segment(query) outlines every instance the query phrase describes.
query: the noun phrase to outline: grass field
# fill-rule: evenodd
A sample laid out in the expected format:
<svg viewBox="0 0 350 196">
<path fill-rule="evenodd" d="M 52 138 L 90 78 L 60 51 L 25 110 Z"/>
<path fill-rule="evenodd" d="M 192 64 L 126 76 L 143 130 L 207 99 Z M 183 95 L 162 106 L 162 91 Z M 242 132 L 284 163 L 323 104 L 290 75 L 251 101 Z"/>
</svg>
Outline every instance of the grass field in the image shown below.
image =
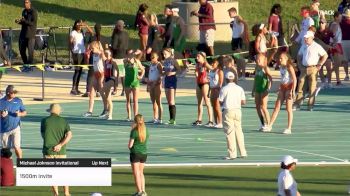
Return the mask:
<svg viewBox="0 0 350 196">
<path fill-rule="evenodd" d="M 244 196 L 267 196 L 276 195 L 277 187 L 277 175 L 280 169 L 277 167 L 214 167 L 206 168 L 197 167 L 175 168 L 146 168 L 145 172 L 146 178 L 146 189 L 149 195 L 154 196 L 176 196 L 180 195 L 187 196 L 189 195 L 194 196 L 212 196 L 216 195 L 225 196 L 235 195 Z M 343 196 L 347 194 L 347 189 L 350 182 L 349 166 L 330 166 L 304 167 L 298 166 L 293 174 L 298 184 L 298 187 L 302 195 L 313 196 Z M 115 168 L 113 171 L 113 187 L 71 187 L 71 194 L 74 196 L 86 196 L 93 192 L 101 192 L 105 196 L 128 196 L 135 192 L 131 170 L 128 168 Z M 50 187 L 11 187 L 9 188 L 4 188 L 0 191 L 2 196 L 43 196 L 50 195 Z"/>
<path fill-rule="evenodd" d="M 32 5 L 38 10 L 39 16 L 38 27 L 63 26 L 72 26 L 75 20 L 80 18 L 85 20 L 92 25 L 96 23 L 107 25 L 113 24 L 117 19 L 121 19 L 125 20 L 127 25 L 131 26 L 134 24 L 135 14 L 139 4 L 145 2 L 141 0 L 129 0 L 125 1 L 119 0 L 106 0 L 102 1 L 96 0 L 85 1 L 79 0 L 35 0 Z M 283 8 L 282 18 L 283 17 L 285 31 L 287 31 L 287 22 L 294 23 L 300 20 L 299 13 L 300 7 L 309 4 L 301 0 L 292 1 L 284 0 L 266 0 L 262 1 L 256 0 L 238 0 L 240 4 L 239 7 L 240 14 L 252 25 L 258 22 L 266 22 L 271 8 L 274 3 L 280 3 Z M 0 16 L 0 27 L 6 27 L 18 28 L 21 27 L 14 23 L 14 19 L 19 17 L 23 8 L 23 0 L 2 0 L 0 8 L 1 9 Z M 67 45 L 68 29 L 56 30 L 55 29 L 59 55 L 58 57 L 60 62 L 67 63 L 68 56 Z M 150 12 L 154 12 L 161 15 L 163 11 L 164 5 L 171 2 L 171 0 L 153 0 L 146 2 L 150 8 Z M 327 0 L 323 0 L 321 9 L 328 10 L 332 10 L 337 9 L 338 1 Z M 217 54 L 226 54 L 231 49 L 228 43 L 217 43 L 215 49 Z M 131 46 L 135 48 L 139 46 L 137 32 L 131 28 L 127 29 L 131 37 Z M 103 40 L 108 44 L 112 30 L 108 28 L 103 30 Z M 17 47 L 18 31 L 14 38 L 14 44 L 13 48 L 18 52 Z M 197 41 L 189 43 L 189 48 L 193 48 L 197 45 Z M 19 56 L 14 63 L 21 63 Z M 40 60 L 40 55 L 37 51 L 36 59 Z M 49 60 L 53 60 L 51 55 Z M 161 17 L 159 22 L 162 22 Z"/>
</svg>

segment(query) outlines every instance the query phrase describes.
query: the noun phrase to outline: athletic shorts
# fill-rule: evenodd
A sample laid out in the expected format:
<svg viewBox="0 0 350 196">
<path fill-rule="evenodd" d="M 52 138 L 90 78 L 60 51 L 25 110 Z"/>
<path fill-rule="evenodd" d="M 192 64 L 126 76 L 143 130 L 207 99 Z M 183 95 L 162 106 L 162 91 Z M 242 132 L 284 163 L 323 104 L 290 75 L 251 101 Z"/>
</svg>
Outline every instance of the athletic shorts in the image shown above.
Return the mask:
<svg viewBox="0 0 350 196">
<path fill-rule="evenodd" d="M 62 159 L 67 158 L 67 155 L 43 155 L 44 158 L 49 159 Z"/>
<path fill-rule="evenodd" d="M 0 134 L 1 136 L 1 142 L 2 148 L 14 148 L 12 147 L 20 148 L 21 144 L 21 139 L 20 126 L 18 126 L 18 127 L 8 132 L 2 133 Z"/>
<path fill-rule="evenodd" d="M 213 29 L 210 29 L 206 30 L 200 30 L 200 36 L 199 43 L 202 44 L 207 44 L 207 46 L 212 47 L 214 46 L 215 36 L 215 30 Z"/>
<path fill-rule="evenodd" d="M 288 90 L 292 90 L 293 86 L 293 83 L 288 83 L 290 84 L 280 84 L 280 89 L 284 91 Z"/>
<path fill-rule="evenodd" d="M 110 82 L 108 81 L 112 81 L 115 82 L 115 78 L 109 77 L 105 77 L 105 83 Z"/>
<path fill-rule="evenodd" d="M 177 79 L 176 75 L 171 75 L 173 76 L 165 76 L 164 81 L 164 88 L 171 89 L 176 89 L 177 87 Z"/>
<path fill-rule="evenodd" d="M 203 86 L 209 83 L 205 83 L 203 84 L 197 84 L 198 88 L 201 89 L 202 89 Z"/>
<path fill-rule="evenodd" d="M 343 40 L 342 43 L 343 48 L 344 52 L 344 58 L 348 61 L 350 61 L 350 40 Z"/>
<path fill-rule="evenodd" d="M 335 45 L 336 46 L 330 49 L 331 50 L 330 53 L 334 55 L 343 55 L 344 54 L 342 44 L 338 43 Z"/>
<path fill-rule="evenodd" d="M 242 49 L 243 45 L 243 41 L 242 38 L 232 38 L 231 43 L 231 49 L 234 51 L 238 49 Z"/>
<path fill-rule="evenodd" d="M 147 155 L 146 154 L 130 153 L 130 161 L 131 163 L 135 163 L 139 162 L 141 163 L 145 163 L 147 159 Z"/>
<path fill-rule="evenodd" d="M 104 77 L 104 73 L 102 72 L 94 72 L 94 75 L 95 79 L 99 80 L 100 78 Z"/>
</svg>

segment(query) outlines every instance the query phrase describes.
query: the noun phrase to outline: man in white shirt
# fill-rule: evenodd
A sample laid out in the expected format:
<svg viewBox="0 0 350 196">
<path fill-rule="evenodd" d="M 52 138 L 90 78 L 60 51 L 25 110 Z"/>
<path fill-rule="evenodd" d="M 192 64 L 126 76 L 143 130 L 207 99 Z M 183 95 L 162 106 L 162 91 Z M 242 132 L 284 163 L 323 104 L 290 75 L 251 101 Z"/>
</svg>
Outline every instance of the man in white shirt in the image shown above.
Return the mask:
<svg viewBox="0 0 350 196">
<path fill-rule="evenodd" d="M 234 79 L 236 78 L 232 72 L 228 72 L 225 77 L 228 84 L 222 88 L 220 92 L 219 99 L 222 106 L 223 112 L 223 119 L 224 131 L 226 135 L 228 150 L 228 157 L 225 157 L 226 160 L 232 160 L 237 158 L 237 144 L 242 158 L 247 157 L 247 153 L 245 147 L 244 140 L 244 136 L 242 131 L 241 122 L 241 118 L 242 114 L 241 109 L 241 105 L 245 105 L 246 101 L 245 94 L 243 88 L 235 84 Z"/>
<path fill-rule="evenodd" d="M 314 32 L 310 31 L 306 31 L 308 32 L 304 36 L 304 40 L 305 44 L 303 44 L 298 53 L 298 63 L 301 65 L 300 68 L 301 75 L 299 76 L 299 80 L 297 92 L 297 96 L 294 109 L 300 108 L 300 105 L 303 100 L 303 90 L 305 79 L 308 79 L 309 93 L 310 97 L 308 103 L 308 110 L 312 112 L 315 100 L 315 96 L 317 81 L 317 73 L 328 58 L 327 52 L 318 44 L 314 40 Z"/>
<path fill-rule="evenodd" d="M 281 170 L 278 176 L 278 196 L 300 196 L 300 193 L 299 193 L 297 188 L 297 184 L 292 175 L 291 172 L 292 171 L 296 168 L 296 163 L 299 161 L 291 156 L 288 155 L 284 157 L 283 158 L 281 162 Z"/>
</svg>

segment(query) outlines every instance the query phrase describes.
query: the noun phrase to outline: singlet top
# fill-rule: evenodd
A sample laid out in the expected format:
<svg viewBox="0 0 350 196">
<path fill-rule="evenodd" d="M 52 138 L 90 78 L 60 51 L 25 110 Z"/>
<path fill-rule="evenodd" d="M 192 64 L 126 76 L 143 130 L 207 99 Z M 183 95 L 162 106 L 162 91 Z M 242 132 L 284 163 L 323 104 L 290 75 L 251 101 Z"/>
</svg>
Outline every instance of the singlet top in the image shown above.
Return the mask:
<svg viewBox="0 0 350 196">
<path fill-rule="evenodd" d="M 219 69 L 215 69 L 217 70 L 211 70 L 209 73 L 210 84 L 210 88 L 218 88 L 219 86 Z"/>
<path fill-rule="evenodd" d="M 268 88 L 268 79 L 266 74 L 261 67 L 257 67 L 255 73 L 254 86 L 255 84 L 255 92 L 260 93 L 261 93 L 265 92 Z"/>
<path fill-rule="evenodd" d="M 104 74 L 105 78 L 111 78 L 113 75 L 113 67 L 112 60 L 106 60 L 104 66 L 105 66 L 104 69 Z"/>
<path fill-rule="evenodd" d="M 149 68 L 149 76 L 148 74 L 149 81 L 156 81 L 158 80 L 160 76 L 160 71 L 159 73 L 158 67 L 159 63 L 155 64 L 151 63 L 150 67 Z"/>
<path fill-rule="evenodd" d="M 197 63 L 196 67 L 197 75 L 197 84 L 205 84 L 209 83 L 207 71 L 207 69 L 204 65 Z"/>
<path fill-rule="evenodd" d="M 98 72 L 103 73 L 104 71 L 104 66 L 103 61 L 99 54 L 97 54 L 93 53 L 92 56 L 93 62 L 93 66 L 94 72 Z"/>
<path fill-rule="evenodd" d="M 337 25 L 337 29 L 334 35 L 335 36 L 331 38 L 331 42 L 336 43 L 342 43 L 342 31 L 339 24 L 335 24 L 333 23 L 330 25 Z"/>
<path fill-rule="evenodd" d="M 140 83 L 138 79 L 138 67 L 136 63 L 136 62 L 133 64 L 129 62 L 128 61 L 125 67 L 125 87 L 133 88 L 141 86 L 140 85 Z"/>
<path fill-rule="evenodd" d="M 266 47 L 267 41 L 265 36 L 263 36 L 259 35 L 261 39 L 260 38 L 259 49 L 262 53 L 266 53 L 267 51 L 267 45 Z"/>
<path fill-rule="evenodd" d="M 165 59 L 163 64 L 163 68 L 164 72 L 168 73 L 169 72 L 176 72 L 176 68 L 173 62 L 173 59 L 171 58 L 167 58 L 169 59 Z"/>
<path fill-rule="evenodd" d="M 291 84 L 293 81 L 291 77 L 287 68 L 285 67 L 280 66 L 280 68 L 281 84 Z"/>
</svg>

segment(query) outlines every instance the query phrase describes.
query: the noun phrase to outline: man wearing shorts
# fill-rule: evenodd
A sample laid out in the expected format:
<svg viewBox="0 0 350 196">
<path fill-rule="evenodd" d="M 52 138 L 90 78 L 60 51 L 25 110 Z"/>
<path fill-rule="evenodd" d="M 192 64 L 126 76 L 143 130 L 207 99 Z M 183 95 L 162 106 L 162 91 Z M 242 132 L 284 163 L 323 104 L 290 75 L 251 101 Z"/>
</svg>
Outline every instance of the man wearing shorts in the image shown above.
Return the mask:
<svg viewBox="0 0 350 196">
<path fill-rule="evenodd" d="M 349 65 L 350 59 L 350 9 L 346 9 L 343 15 L 340 25 L 342 32 L 342 45 L 343 47 L 345 60 L 346 60 Z M 349 80 L 349 73 L 344 73 L 346 74 L 345 78 L 345 82 Z"/>
<path fill-rule="evenodd" d="M 20 125 L 20 118 L 26 116 L 27 113 L 25 108 L 21 99 L 16 97 L 17 91 L 13 85 L 8 85 L 6 89 L 6 94 L 4 98 L 0 99 L 1 123 L 1 144 L 2 148 L 14 148 L 17 158 L 22 158 L 22 151 L 20 147 L 21 142 Z"/>
<path fill-rule="evenodd" d="M 214 16 L 214 10 L 211 4 L 209 4 L 207 0 L 199 0 L 200 6 L 199 10 L 198 12 L 194 11 L 191 12 L 191 15 L 197 16 L 199 19 L 199 24 L 200 37 L 199 44 L 206 44 L 209 49 L 209 54 L 206 55 L 211 56 L 215 55 L 214 54 L 214 43 L 216 26 L 212 23 L 215 23 Z M 211 24 L 206 25 L 204 24 L 209 23 Z"/>
<path fill-rule="evenodd" d="M 43 139 L 43 148 L 42 150 L 44 158 L 51 159 L 62 158 L 66 158 L 66 144 L 70 141 L 72 137 L 72 133 L 69 125 L 67 121 L 63 118 L 59 116 L 61 112 L 61 108 L 59 104 L 51 104 L 49 109 L 46 111 L 50 112 L 50 116 L 42 119 L 41 124 L 41 135 Z M 55 196 L 59 195 L 57 186 L 53 186 L 52 189 Z M 64 186 L 65 195 L 69 195 L 69 186 Z"/>
</svg>

